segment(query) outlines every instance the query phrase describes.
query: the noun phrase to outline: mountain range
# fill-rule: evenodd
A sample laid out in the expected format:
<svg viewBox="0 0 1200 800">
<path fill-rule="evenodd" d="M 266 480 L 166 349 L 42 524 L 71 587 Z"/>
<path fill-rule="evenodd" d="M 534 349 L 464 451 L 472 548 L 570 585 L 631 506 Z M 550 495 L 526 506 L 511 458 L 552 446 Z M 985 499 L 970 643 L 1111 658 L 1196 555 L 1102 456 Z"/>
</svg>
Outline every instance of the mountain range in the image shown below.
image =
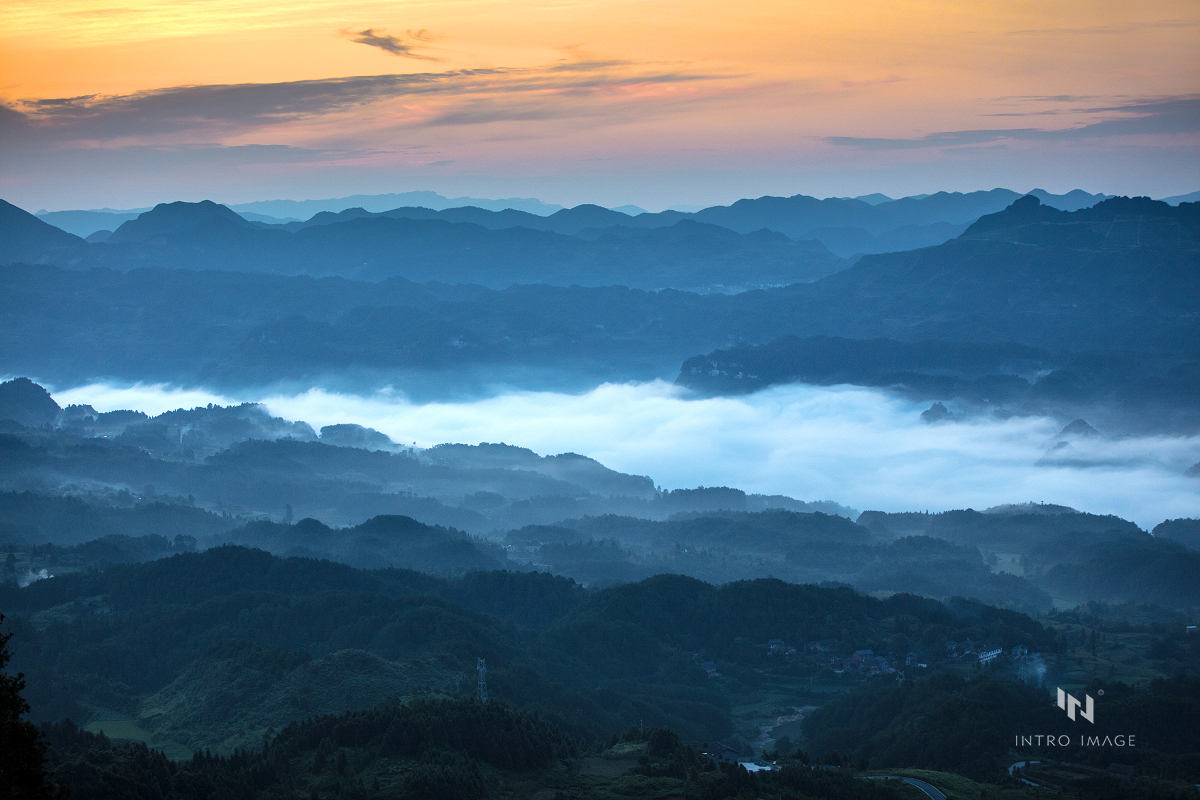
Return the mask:
<svg viewBox="0 0 1200 800">
<path fill-rule="evenodd" d="M 762 230 L 744 235 L 719 226 L 684 219 L 666 228 L 644 229 L 612 226 L 592 240 L 517 226 L 493 230 L 471 223 L 373 216 L 302 228 L 294 232 L 249 222 L 226 207 L 207 202 L 164 204 L 121 225 L 105 242 L 85 243 L 9 205 L 0 210 L 0 229 L 18 232 L 0 253 L 0 261 L 52 262 L 78 269 L 156 267 L 338 276 L 372 280 L 401 276 L 413 280 L 479 284 L 497 288 L 530 283 L 595 286 L 618 284 L 647 289 L 670 287 L 704 290 L 750 288 L 815 280 L 847 265 L 816 241 L 795 241 L 781 234 Z"/>
<path fill-rule="evenodd" d="M 1011 344 L 1041 349 L 1038 362 L 1069 371 L 1075 397 L 1101 397 L 1118 384 L 1168 378 L 1180 387 L 1162 395 L 1188 398 L 1200 339 L 1194 318 L 1200 311 L 1200 252 L 1196 204 L 1171 205 L 1145 199 L 1114 198 L 1077 212 L 1061 212 L 1029 196 L 992 215 L 985 215 L 956 239 L 931 248 L 868 257 L 816 281 L 729 295 L 607 287 L 521 285 L 499 291 L 480 286 L 390 279 L 379 283 L 252 272 L 146 269 L 77 269 L 21 265 L 3 266 L 1 357 L 10 372 L 70 383 L 102 378 L 244 385 L 333 374 L 369 378 L 373 370 L 413 376 L 412 386 L 431 390 L 479 370 L 512 382 L 543 369 L 558 382 L 674 378 L 687 358 L 732 347 L 762 345 L 783 336 Z M 156 252 L 156 239 L 185 241 L 200 210 L 212 217 L 201 224 L 228 233 L 229 241 L 283 242 L 304 234 L 349 238 L 354 226 L 429 225 L 468 229 L 471 242 L 491 235 L 546 237 L 582 248 L 594 244 L 578 238 L 518 228 L 497 231 L 439 220 L 357 219 L 290 232 L 260 230 L 219 205 L 162 207 L 119 232 L 124 243 L 86 246 L 18 209 L 0 207 L 7 251 L 46 258 L 98 248 L 104 254 Z M 685 221 L 668 228 L 637 231 L 665 247 L 669 237 L 693 232 L 756 242 L 759 254 L 788 252 L 780 234 L 742 235 L 707 224 Z M 785 359 L 750 371 L 767 383 L 792 379 Z M 968 380 L 1012 370 L 958 368 L 947 362 L 933 371 Z M 198 262 L 203 254 L 179 244 L 160 248 Z M 860 378 L 871 380 L 911 368 L 898 363 Z M 1112 351 L 1092 361 L 1069 353 Z M 738 389 L 695 384 L 706 391 Z M 172 227 L 176 210 L 185 228 Z M 240 264 L 258 266 L 248 255 Z"/>
<path fill-rule="evenodd" d="M 538 214 L 549 214 L 563 207 L 556 204 L 547 204 L 535 199 L 511 198 L 496 200 L 467 197 L 449 198 L 432 191 L 414 191 L 410 192 L 371 195 L 361 195 L 315 200 L 273 200 L 225 204 L 248 220 L 276 224 L 306 219 L 317 213 L 360 207 L 375 211 L 381 211 L 405 205 L 419 205 L 426 208 L 439 209 L 470 206 L 498 211 L 511 208 Z M 113 231 L 123 222 L 152 209 L 148 207 L 133 209 L 109 209 L 38 211 L 36 215 L 43 220 L 78 236 L 85 238 L 99 231 Z"/>
<path fill-rule="evenodd" d="M 449 199 L 427 192 L 352 197 L 323 201 L 269 201 L 228 206 L 245 219 L 262 224 L 282 225 L 287 230 L 375 215 L 414 219 L 442 219 L 453 222 L 471 222 L 493 230 L 516 226 L 594 238 L 602 230 L 617 225 L 642 228 L 667 226 L 688 218 L 747 233 L 766 228 L 799 239 L 816 239 L 842 257 L 936 245 L 958 234 L 979 215 L 1000 210 L 1021 195 L 1003 188 L 986 192 L 945 193 L 894 199 L 878 194 L 859 198 L 765 197 L 690 212 L 674 211 L 647 213 L 632 206 L 610 209 L 587 205 L 569 209 L 528 201 L 480 201 L 470 198 Z M 40 212 L 38 218 L 91 241 L 104 241 L 118 226 L 152 209 Z M 1110 197 L 1076 190 L 1057 196 L 1036 188 L 1031 193 L 1047 204 L 1068 212 L 1087 207 Z"/>
</svg>

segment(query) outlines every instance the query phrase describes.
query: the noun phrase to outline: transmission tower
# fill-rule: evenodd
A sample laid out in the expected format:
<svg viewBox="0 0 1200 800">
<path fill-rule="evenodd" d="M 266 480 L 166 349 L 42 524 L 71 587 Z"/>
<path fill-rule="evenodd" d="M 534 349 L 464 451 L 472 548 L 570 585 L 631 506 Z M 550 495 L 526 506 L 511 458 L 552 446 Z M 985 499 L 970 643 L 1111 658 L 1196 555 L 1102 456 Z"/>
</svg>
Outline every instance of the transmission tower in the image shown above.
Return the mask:
<svg viewBox="0 0 1200 800">
<path fill-rule="evenodd" d="M 485 659 L 479 657 L 478 662 L 478 696 L 480 701 L 486 704 L 488 701 L 488 693 L 486 681 L 486 668 Z"/>
</svg>

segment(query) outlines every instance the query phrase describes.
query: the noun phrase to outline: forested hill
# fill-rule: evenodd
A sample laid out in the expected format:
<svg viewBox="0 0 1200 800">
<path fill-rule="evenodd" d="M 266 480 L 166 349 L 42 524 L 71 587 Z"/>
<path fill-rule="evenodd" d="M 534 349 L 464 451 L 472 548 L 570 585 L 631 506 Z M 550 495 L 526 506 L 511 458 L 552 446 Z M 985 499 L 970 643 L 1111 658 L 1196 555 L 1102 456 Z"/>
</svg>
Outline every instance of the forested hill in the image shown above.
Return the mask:
<svg viewBox="0 0 1200 800">
<path fill-rule="evenodd" d="M 998 391 L 1010 393 L 1026 382 L 1017 376 L 1050 372 L 1061 367 L 1066 359 L 1047 350 L 1004 342 L 983 344 L 936 341 L 902 342 L 890 339 L 852 339 L 824 336 L 805 337 L 786 336 L 761 345 L 743 344 L 688 359 L 683 363 L 677 383 L 708 393 L 747 393 L 779 383 L 798 382 L 817 385 L 849 384 L 883 386 L 907 385 L 918 391 L 968 391 L 977 380 L 994 376 L 1007 376 L 1007 388 L 1000 380 L 985 381 L 978 389 L 999 400 Z"/>
<path fill-rule="evenodd" d="M 1197 224 L 1199 204 L 1170 205 L 1141 198 L 1115 198 L 1072 213 L 1043 208 L 1035 197 L 1025 197 L 1003 211 L 982 219 L 966 234 L 936 247 L 865 257 L 852 267 L 811 286 L 794 289 L 798 304 L 823 303 L 826 315 L 838 315 L 849 323 L 836 332 L 862 337 L 887 336 L 911 341 L 925 339 L 988 342 L 1004 341 L 1072 349 L 1113 347 L 1188 350 L 1200 349 L 1200 331 L 1191 321 L 1200 308 L 1200 238 Z"/>
<path fill-rule="evenodd" d="M 1056 352 L 1010 343 L 965 343 L 941 341 L 902 342 L 890 339 L 853 339 L 823 336 L 804 337 L 785 336 L 760 345 L 741 344 L 685 359 L 675 383 L 708 395 L 749 393 L 774 385 L 792 383 L 820 385 L 846 384 L 884 388 L 923 400 L 949 401 L 957 399 L 978 407 L 998 407 L 1013 412 L 1078 416 L 1096 411 L 1145 430 L 1155 427 L 1185 431 L 1200 431 L 1200 408 L 1194 403 L 1200 388 L 1200 353 L 1184 351 L 1174 354 L 1135 353 L 1115 351 Z"/>
<path fill-rule="evenodd" d="M 777 638 L 802 647 L 809 640 L 836 640 L 836 652 L 862 650 L 905 653 L 917 645 L 940 657 L 944 639 L 968 636 L 1003 647 L 1056 648 L 1056 636 L 1025 615 L 964 601 L 949 605 L 901 594 L 882 601 L 843 588 L 827 589 L 768 580 L 738 582 L 719 587 L 681 576 L 663 576 L 588 594 L 569 581 L 535 573 L 482 572 L 452 582 L 403 571 L 360 571 L 323 561 L 282 559 L 244 548 L 219 548 L 144 564 L 112 566 L 100 573 L 43 579 L 23 589 L 3 583 L 3 603 L 12 623 L 14 666 L 28 674 L 35 718 L 88 720 L 93 707 L 135 716 L 148 731 L 173 731 L 182 713 L 211 721 L 188 734 L 190 747 L 214 746 L 257 733 L 221 722 L 232 715 L 284 724 L 312 713 L 347 710 L 337 692 L 340 685 L 356 699 L 373 683 L 379 697 L 409 695 L 422 683 L 447 697 L 473 693 L 475 658 L 486 657 L 494 699 L 543 711 L 576 735 L 603 737 L 637 722 L 669 725 L 691 740 L 712 741 L 730 733 L 729 691 L 763 681 L 761 669 L 822 671 L 829 658 L 816 653 L 793 662 L 773 661 L 764 643 Z M 306 700 L 256 692 L 252 674 L 268 668 L 279 673 L 270 683 L 308 692 L 310 668 L 328 672 L 342 664 L 334 683 Z M 213 680 L 222 673 L 248 676 L 241 689 Z M 710 678 L 699 664 L 714 660 L 726 678 Z M 254 647 L 222 645 L 226 641 L 250 642 Z"/>
<path fill-rule="evenodd" d="M 805 713 L 804 744 L 815 759 L 847 769 L 841 789 L 808 785 L 808 794 L 787 789 L 801 776 L 778 775 L 779 797 L 859 796 L 852 787 L 866 768 L 915 767 L 955 771 L 987 782 L 1004 782 L 1013 731 L 1057 732 L 1069 725 L 1028 671 L 1036 666 L 1047 685 L 1081 686 L 1097 670 L 1135 669 L 1127 646 L 1095 631 L 1129 634 L 1121 642 L 1150 641 L 1149 661 L 1189 671 L 1200 654 L 1177 623 L 1133 630 L 1086 619 L 1092 633 L 1062 616 L 1042 621 L 962 599 L 944 603 L 897 593 L 881 601 L 849 590 L 755 579 L 718 586 L 672 574 L 590 593 L 570 581 L 538 573 L 479 572 L 452 581 L 400 570 L 358 570 L 324 561 L 276 557 L 246 548 L 226 547 L 80 575 L 46 578 L 24 588 L 0 584 L 14 668 L 25 672 L 35 720 L 74 720 L 44 729 L 53 748 L 50 765 L 64 781 L 105 798 L 102 788 L 160 782 L 163 797 L 199 781 L 241 793 L 215 796 L 274 797 L 268 787 L 380 787 L 379 796 L 400 796 L 432 779 L 446 798 L 495 796 L 499 781 L 591 780 L 587 775 L 627 775 L 625 787 L 642 777 L 699 782 L 702 761 L 685 743 L 721 741 L 750 752 L 745 719 L 735 725 L 734 706 L 749 697 L 766 709 L 783 702 L 828 705 Z M 1186 726 L 1198 697 L 1194 678 L 1134 688 L 1110 679 L 1085 686 L 1100 697 L 1098 731 L 1138 735 L 1138 768 L 1175 780 L 1194 774 L 1195 738 Z M 489 704 L 475 702 L 478 658 L 486 659 Z M 1111 749 L 1072 749 L 1061 752 L 1084 761 L 1115 757 Z M 976 654 L 995 650 L 1006 654 L 984 671 Z M 84 725 L 124 739 L 122 744 L 78 729 Z M 776 733 L 781 755 L 805 762 Z M 704 797 L 735 797 L 747 784 Z M 165 749 L 178 763 L 129 740 Z M 598 762 L 613 772 L 588 773 Z"/>
</svg>

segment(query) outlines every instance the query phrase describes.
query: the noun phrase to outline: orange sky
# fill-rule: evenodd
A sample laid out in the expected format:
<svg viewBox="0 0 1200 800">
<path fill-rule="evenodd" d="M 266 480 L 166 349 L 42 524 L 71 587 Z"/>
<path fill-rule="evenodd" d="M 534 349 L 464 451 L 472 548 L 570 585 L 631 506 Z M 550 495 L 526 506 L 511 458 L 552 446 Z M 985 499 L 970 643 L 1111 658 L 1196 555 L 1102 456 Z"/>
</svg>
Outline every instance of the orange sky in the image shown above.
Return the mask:
<svg viewBox="0 0 1200 800">
<path fill-rule="evenodd" d="M 480 196 L 534 196 L 560 203 L 704 204 L 763 194 L 898 194 L 1000 186 L 1165 195 L 1200 189 L 1200 5 L 1195 2 L 815 2 L 616 0 L 379 2 L 196 0 L 7 0 L 0 7 L 1 196 L 29 207 L 125 206 L 204 196 L 229 201 L 423 189 Z"/>
</svg>

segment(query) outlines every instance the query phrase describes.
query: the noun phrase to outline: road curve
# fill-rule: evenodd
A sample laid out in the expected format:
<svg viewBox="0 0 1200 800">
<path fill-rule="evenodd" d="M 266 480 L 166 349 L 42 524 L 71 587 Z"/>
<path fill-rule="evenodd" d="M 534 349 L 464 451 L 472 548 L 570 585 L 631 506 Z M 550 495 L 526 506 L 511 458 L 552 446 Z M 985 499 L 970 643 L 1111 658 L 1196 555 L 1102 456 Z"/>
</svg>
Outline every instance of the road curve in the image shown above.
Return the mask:
<svg viewBox="0 0 1200 800">
<path fill-rule="evenodd" d="M 890 780 L 900 780 L 913 786 L 921 790 L 932 800 L 946 800 L 946 795 L 938 789 L 930 784 L 922 780 L 914 778 L 898 776 L 863 776 L 869 779 Z"/>
<path fill-rule="evenodd" d="M 1041 788 L 1041 785 L 1027 779 L 1016 773 L 1015 770 L 1020 770 L 1029 765 L 1040 763 L 1039 761 L 1020 761 L 1011 765 L 1008 769 L 1009 774 L 1023 783 L 1033 787 Z"/>
</svg>

